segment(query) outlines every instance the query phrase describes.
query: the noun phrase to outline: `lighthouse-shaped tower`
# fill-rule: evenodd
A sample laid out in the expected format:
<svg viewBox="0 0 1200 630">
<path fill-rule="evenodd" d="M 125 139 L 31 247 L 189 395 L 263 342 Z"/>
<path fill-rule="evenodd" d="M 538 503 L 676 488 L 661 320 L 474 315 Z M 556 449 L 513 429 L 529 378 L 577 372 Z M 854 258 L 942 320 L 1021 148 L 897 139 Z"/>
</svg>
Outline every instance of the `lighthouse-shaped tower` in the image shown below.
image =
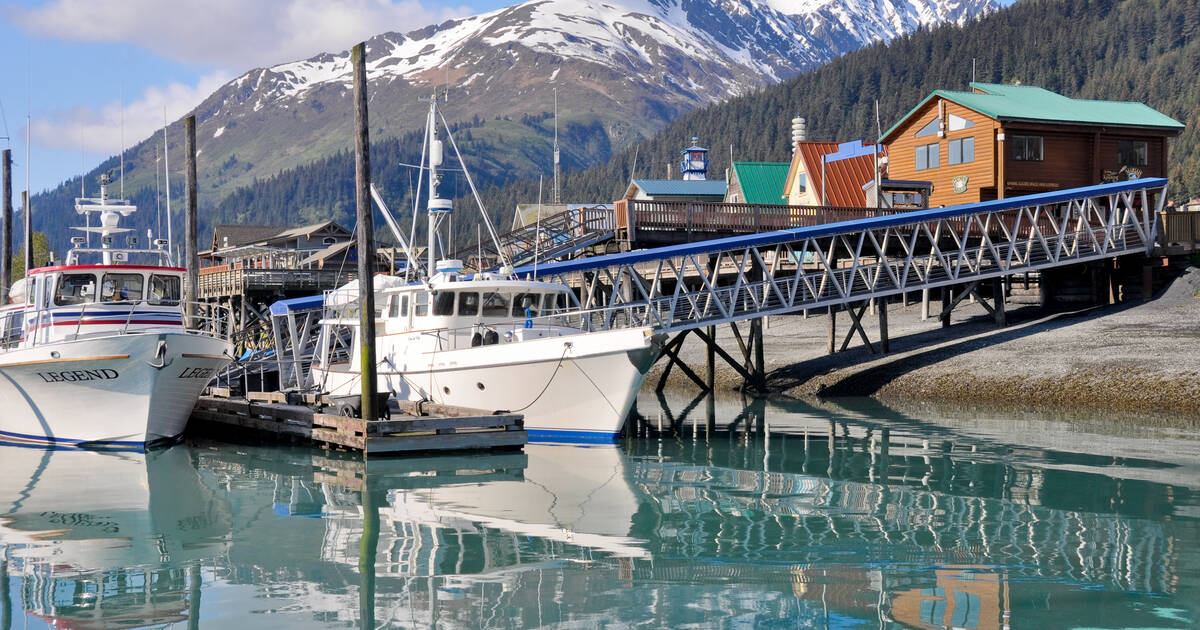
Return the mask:
<svg viewBox="0 0 1200 630">
<path fill-rule="evenodd" d="M 681 157 L 680 168 L 683 180 L 706 180 L 706 175 L 709 163 L 707 156 L 708 149 L 698 146 L 698 137 L 693 136 L 691 139 L 692 145 L 681 152 Z"/>
</svg>

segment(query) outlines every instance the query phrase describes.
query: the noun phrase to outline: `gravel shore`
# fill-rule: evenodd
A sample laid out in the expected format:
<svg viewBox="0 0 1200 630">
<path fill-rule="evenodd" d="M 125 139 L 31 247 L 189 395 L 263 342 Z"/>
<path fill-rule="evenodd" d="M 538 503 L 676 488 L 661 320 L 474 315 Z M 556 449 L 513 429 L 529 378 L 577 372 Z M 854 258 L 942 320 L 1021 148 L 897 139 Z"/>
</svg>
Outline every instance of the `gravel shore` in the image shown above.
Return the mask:
<svg viewBox="0 0 1200 630">
<path fill-rule="evenodd" d="M 1001 406 L 1014 409 L 1105 410 L 1136 412 L 1200 423 L 1200 268 L 1191 267 L 1147 302 L 1071 310 L 1008 306 L 1008 327 L 999 330 L 981 305 L 963 303 L 954 312 L 949 329 L 942 329 L 936 317 L 920 320 L 920 305 L 889 305 L 890 355 L 871 354 L 856 335 L 846 351 L 827 356 L 827 317 L 791 315 L 770 318 L 763 334 L 770 395 L 800 398 L 870 395 L 886 402 L 948 402 Z M 702 376 L 706 350 L 697 337 L 689 337 L 680 356 Z M 717 386 L 728 389 L 738 386 L 741 378 L 718 357 Z M 718 341 L 731 355 L 741 356 L 728 325 L 718 329 Z M 866 315 L 868 335 L 878 351 L 878 317 Z M 672 387 L 696 388 L 676 369 L 667 383 Z M 849 327 L 850 319 L 844 312 L 838 318 L 838 347 Z M 647 382 L 656 385 L 667 362 L 659 361 Z"/>
</svg>

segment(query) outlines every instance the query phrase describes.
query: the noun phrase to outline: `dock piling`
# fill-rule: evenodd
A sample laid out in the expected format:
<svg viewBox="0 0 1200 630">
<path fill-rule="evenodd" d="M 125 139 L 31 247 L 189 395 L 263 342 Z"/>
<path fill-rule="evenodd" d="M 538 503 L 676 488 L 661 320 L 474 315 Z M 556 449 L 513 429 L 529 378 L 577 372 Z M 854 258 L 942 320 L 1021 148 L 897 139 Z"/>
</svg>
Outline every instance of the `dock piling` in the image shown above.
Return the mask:
<svg viewBox="0 0 1200 630">
<path fill-rule="evenodd" d="M 357 223 L 358 283 L 360 307 L 361 363 L 360 371 L 361 415 L 364 421 L 373 421 L 377 418 L 375 393 L 377 388 L 375 345 L 374 265 L 373 216 L 370 197 L 370 175 L 365 42 L 356 45 L 352 50 L 355 133 L 355 176 Z"/>
<path fill-rule="evenodd" d="M 195 129 L 196 123 L 195 116 L 189 116 L 184 120 L 185 134 L 185 157 L 186 161 L 185 174 L 186 181 L 185 190 L 186 203 L 185 220 L 185 265 L 187 272 L 187 280 L 184 287 L 185 316 L 190 316 L 192 311 L 191 304 L 198 300 L 198 276 L 199 262 L 197 245 L 198 241 L 198 225 L 197 174 Z"/>
</svg>

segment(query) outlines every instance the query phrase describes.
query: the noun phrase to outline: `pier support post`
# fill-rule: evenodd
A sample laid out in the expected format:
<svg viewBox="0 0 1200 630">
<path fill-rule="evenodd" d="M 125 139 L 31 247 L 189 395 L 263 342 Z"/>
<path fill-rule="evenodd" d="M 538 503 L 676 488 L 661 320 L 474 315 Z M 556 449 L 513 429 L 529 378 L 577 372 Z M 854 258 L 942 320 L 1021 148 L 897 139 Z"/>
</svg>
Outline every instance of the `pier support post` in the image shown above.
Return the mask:
<svg viewBox="0 0 1200 630">
<path fill-rule="evenodd" d="M 355 139 L 355 186 L 356 190 L 358 277 L 360 320 L 360 365 L 361 417 L 368 422 L 377 419 L 376 396 L 378 385 L 376 373 L 375 330 L 375 307 L 373 282 L 375 259 L 373 216 L 369 191 L 370 175 L 368 121 L 368 105 L 365 62 L 365 43 L 358 43 L 352 50 Z"/>
<path fill-rule="evenodd" d="M 921 305 L 920 320 L 925 321 L 928 319 L 929 315 L 930 289 L 925 288 L 921 290 Z"/>
<path fill-rule="evenodd" d="M 940 288 L 942 308 L 940 316 L 941 325 L 944 329 L 950 327 L 951 299 L 951 287 L 948 285 Z"/>
<path fill-rule="evenodd" d="M 193 303 L 199 299 L 198 282 L 198 230 L 197 171 L 195 129 L 196 123 L 195 116 L 188 116 L 185 120 L 185 157 L 186 161 L 185 174 L 186 179 L 185 192 L 186 197 L 185 208 L 185 265 L 187 279 L 183 298 L 185 302 L 185 315 L 189 320 L 194 311 Z"/>
<path fill-rule="evenodd" d="M 888 306 L 886 298 L 879 298 L 878 311 L 878 316 L 881 351 L 882 354 L 888 354 L 890 351 L 890 346 L 888 332 Z"/>
<path fill-rule="evenodd" d="M 993 278 L 993 314 L 995 318 L 995 322 L 998 328 L 1003 328 L 1007 326 L 1006 317 L 1006 296 L 1005 292 L 1004 279 L 1000 277 Z"/>
<path fill-rule="evenodd" d="M 828 345 L 827 354 L 833 355 L 836 350 L 836 319 L 837 305 L 829 305 L 828 310 L 829 319 L 828 326 Z"/>
<path fill-rule="evenodd" d="M 1142 269 L 1142 301 L 1144 302 L 1148 301 L 1152 298 L 1153 288 L 1153 265 L 1148 262 L 1144 262 Z"/>
<path fill-rule="evenodd" d="M 764 345 L 763 338 L 763 318 L 752 320 L 752 335 L 754 339 L 754 374 L 756 378 L 755 387 L 757 391 L 762 392 L 766 390 Z"/>
<path fill-rule="evenodd" d="M 712 392 L 715 388 L 715 378 L 716 326 L 707 326 L 706 353 L 706 364 L 705 385 L 708 391 Z"/>
<path fill-rule="evenodd" d="M 12 195 L 11 149 L 4 149 L 1 158 L 3 177 L 3 215 L 0 221 L 0 304 L 7 300 L 8 291 L 11 285 L 12 233 L 12 216 L 13 212 Z"/>
</svg>

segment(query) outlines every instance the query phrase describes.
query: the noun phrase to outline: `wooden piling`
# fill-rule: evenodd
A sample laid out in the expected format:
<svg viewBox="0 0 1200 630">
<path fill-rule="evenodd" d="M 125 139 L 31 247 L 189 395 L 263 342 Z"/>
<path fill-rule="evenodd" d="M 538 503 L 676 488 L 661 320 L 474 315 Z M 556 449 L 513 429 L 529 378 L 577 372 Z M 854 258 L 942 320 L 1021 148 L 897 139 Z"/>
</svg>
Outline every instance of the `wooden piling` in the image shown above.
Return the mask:
<svg viewBox="0 0 1200 630">
<path fill-rule="evenodd" d="M 189 116 L 184 120 L 185 134 L 185 158 L 186 162 L 185 173 L 185 263 L 187 280 L 184 286 L 183 299 L 185 303 L 185 314 L 190 316 L 192 309 L 191 304 L 199 298 L 198 283 L 198 270 L 199 266 L 198 249 L 198 223 L 197 174 L 195 130 L 196 123 L 195 116 Z"/>
<path fill-rule="evenodd" d="M 837 305 L 829 305 L 828 310 L 829 319 L 828 326 L 828 345 L 827 354 L 833 355 L 836 350 L 836 319 Z"/>
<path fill-rule="evenodd" d="M 377 388 L 375 345 L 375 307 L 373 282 L 375 251 L 373 237 L 373 215 L 369 191 L 370 187 L 369 137 L 368 126 L 368 104 L 365 66 L 366 60 L 365 43 L 359 43 L 352 50 L 355 135 L 355 184 L 356 190 L 358 275 L 360 319 L 360 331 L 361 417 L 366 421 L 373 421 L 377 417 L 375 392 Z"/>
<path fill-rule="evenodd" d="M 753 320 L 752 334 L 755 338 L 754 345 L 754 373 L 757 379 L 756 388 L 759 392 L 765 391 L 766 387 L 764 346 L 763 333 L 763 326 L 764 318 Z"/>
<path fill-rule="evenodd" d="M 878 316 L 881 350 L 881 354 L 888 354 L 890 350 L 888 331 L 888 306 L 886 298 L 879 298 L 878 311 Z"/>
<path fill-rule="evenodd" d="M 11 149 L 4 149 L 0 158 L 2 165 L 3 187 L 2 191 L 3 201 L 3 213 L 0 219 L 0 300 L 6 300 L 11 283 L 12 235 L 12 216 L 13 212 L 12 193 Z"/>
<path fill-rule="evenodd" d="M 1005 308 L 1006 302 L 1004 279 L 1000 277 L 993 278 L 993 301 L 995 322 L 998 328 L 1006 327 L 1006 312 Z"/>
<path fill-rule="evenodd" d="M 706 351 L 706 363 L 705 386 L 708 392 L 713 392 L 715 387 L 716 326 L 709 326 L 707 330 Z"/>
<path fill-rule="evenodd" d="M 941 287 L 941 298 L 942 308 L 940 316 L 941 324 L 942 328 L 948 328 L 950 325 L 951 303 L 951 288 L 949 285 Z"/>
</svg>

